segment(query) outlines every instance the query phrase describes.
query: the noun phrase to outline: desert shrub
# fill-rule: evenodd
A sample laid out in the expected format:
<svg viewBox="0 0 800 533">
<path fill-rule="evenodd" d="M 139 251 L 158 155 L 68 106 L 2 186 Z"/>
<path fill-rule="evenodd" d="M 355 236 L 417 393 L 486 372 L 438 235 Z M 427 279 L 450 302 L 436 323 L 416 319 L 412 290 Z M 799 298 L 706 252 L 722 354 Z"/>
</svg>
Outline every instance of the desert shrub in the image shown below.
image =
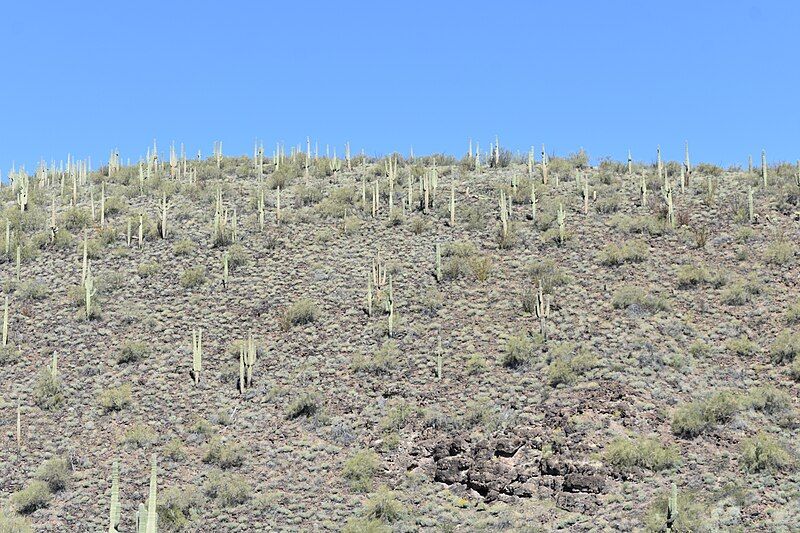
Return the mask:
<svg viewBox="0 0 800 533">
<path fill-rule="evenodd" d="M 384 431 L 398 431 L 404 428 L 412 417 L 417 413 L 417 409 L 409 403 L 402 401 L 391 408 L 380 422 L 379 426 Z"/>
<path fill-rule="evenodd" d="M 228 507 L 241 504 L 246 502 L 251 498 L 252 488 L 243 476 L 231 473 L 226 473 L 219 471 L 212 471 L 209 475 L 204 487 L 204 491 L 207 496 L 214 499 L 217 504 L 221 507 Z"/>
<path fill-rule="evenodd" d="M 782 471 L 793 464 L 793 458 L 786 448 L 771 436 L 764 432 L 759 432 L 756 436 L 744 439 L 741 446 L 741 462 L 745 470 L 752 472 L 777 470 Z"/>
<path fill-rule="evenodd" d="M 50 291 L 46 284 L 37 280 L 29 280 L 31 281 L 22 282 L 17 289 L 16 294 L 24 301 L 30 301 L 41 300 L 47 297 Z"/>
<path fill-rule="evenodd" d="M 631 241 L 623 244 L 624 245 L 609 244 L 601 251 L 598 257 L 600 263 L 609 266 L 617 266 L 626 263 L 638 263 L 644 261 L 648 255 L 648 249 L 647 244 L 642 241 Z"/>
<path fill-rule="evenodd" d="M 80 241 L 77 246 L 76 253 L 79 257 L 83 257 L 84 245 L 86 252 L 88 259 L 97 259 L 101 257 L 103 246 L 101 242 L 97 239 L 89 239 L 84 241 Z"/>
<path fill-rule="evenodd" d="M 101 246 L 107 246 L 112 244 L 116 241 L 117 237 L 117 230 L 110 226 L 108 226 L 97 230 L 97 240 Z"/>
<path fill-rule="evenodd" d="M 50 489 L 46 482 L 38 480 L 34 480 L 28 484 L 25 488 L 12 494 L 11 497 L 11 502 L 17 513 L 24 514 L 29 514 L 37 510 L 48 506 L 52 497 Z"/>
<path fill-rule="evenodd" d="M 358 232 L 360 230 L 362 222 L 357 216 L 353 215 L 349 215 L 344 218 L 344 222 L 343 229 L 345 235 L 351 235 Z"/>
<path fill-rule="evenodd" d="M 567 361 L 558 358 L 550 363 L 547 370 L 547 381 L 549 385 L 554 387 L 560 384 L 569 384 L 575 381 L 577 377 L 575 373 Z"/>
<path fill-rule="evenodd" d="M 490 256 L 482 255 L 470 258 L 469 265 L 472 272 L 476 280 L 482 282 L 487 280 L 493 271 L 493 263 Z"/>
<path fill-rule="evenodd" d="M 246 251 L 242 245 L 234 244 L 228 248 L 228 265 L 231 272 L 235 271 L 246 265 L 249 260 Z"/>
<path fill-rule="evenodd" d="M 486 360 L 484 356 L 476 353 L 471 355 L 467 360 L 465 369 L 468 375 L 474 375 L 482 373 L 487 369 L 487 364 Z"/>
<path fill-rule="evenodd" d="M 426 219 L 420 216 L 412 217 L 410 224 L 410 228 L 413 234 L 419 235 L 429 230 L 430 225 Z"/>
<path fill-rule="evenodd" d="M 749 391 L 746 399 L 747 404 L 753 409 L 770 413 L 776 413 L 788 409 L 791 405 L 791 396 L 786 392 L 772 385 L 765 385 L 753 389 Z"/>
<path fill-rule="evenodd" d="M 243 464 L 245 456 L 245 450 L 243 446 L 233 442 L 225 443 L 220 437 L 215 437 L 209 443 L 206 448 L 203 460 L 204 462 L 216 465 L 223 469 L 240 466 Z"/>
<path fill-rule="evenodd" d="M 785 320 L 787 324 L 791 325 L 795 325 L 800 324 L 800 301 L 790 306 L 787 310 L 785 314 Z"/>
<path fill-rule="evenodd" d="M 62 225 L 67 229 L 71 231 L 80 230 L 87 228 L 93 224 L 91 213 L 89 210 L 75 206 L 68 209 L 62 216 Z"/>
<path fill-rule="evenodd" d="M 345 479 L 349 481 L 352 490 L 359 492 L 366 492 L 371 490 L 373 478 L 378 468 L 378 456 L 373 450 L 362 450 L 353 455 L 345 464 L 342 472 Z"/>
<path fill-rule="evenodd" d="M 350 518 L 342 530 L 342 533 L 392 533 L 392 528 L 388 525 L 376 519 L 366 519 L 358 517 Z"/>
<path fill-rule="evenodd" d="M 99 397 L 99 402 L 101 406 L 106 413 L 110 412 L 119 411 L 131 404 L 131 385 L 127 383 L 116 387 L 110 388 L 102 391 Z"/>
<path fill-rule="evenodd" d="M 652 235 L 654 236 L 663 234 L 665 230 L 665 226 L 663 222 L 651 216 L 644 215 L 634 216 L 630 216 L 621 214 L 617 214 L 612 217 L 611 222 L 611 226 L 625 233 L 634 234 L 638 233 Z"/>
<path fill-rule="evenodd" d="M 677 274 L 677 284 L 679 288 L 683 288 L 694 287 L 704 283 L 709 279 L 709 273 L 703 266 L 693 265 L 690 264 L 680 267 Z"/>
<path fill-rule="evenodd" d="M 51 372 L 50 368 L 44 368 L 41 372 L 34 388 L 34 401 L 41 409 L 45 410 L 52 411 L 60 407 L 64 399 L 62 389 L 61 380 Z"/>
<path fill-rule="evenodd" d="M 158 493 L 156 509 L 158 517 L 157 521 L 159 530 L 163 529 L 167 531 L 179 531 L 185 529 L 194 520 L 199 517 L 202 511 L 203 499 L 194 487 L 170 487 Z"/>
<path fill-rule="evenodd" d="M 163 269 L 160 263 L 152 262 L 139 264 L 137 268 L 137 273 L 140 277 L 145 278 L 149 277 L 158 273 Z"/>
<path fill-rule="evenodd" d="M 183 271 L 180 276 L 180 285 L 185 288 L 195 288 L 201 286 L 207 282 L 206 273 L 206 269 L 201 266 L 195 267 L 189 268 Z"/>
<path fill-rule="evenodd" d="M 645 517 L 645 531 L 652 533 L 668 531 L 686 533 L 690 533 L 706 531 L 705 518 L 709 513 L 707 506 L 694 492 L 679 491 L 677 495 L 677 507 L 678 511 L 670 530 L 667 529 L 668 499 L 667 495 L 658 498 L 648 511 Z"/>
<path fill-rule="evenodd" d="M 527 364 L 534 358 L 534 350 L 536 346 L 531 338 L 525 332 L 517 335 L 512 335 L 506 342 L 501 360 L 502 365 L 508 368 L 518 368 Z"/>
<path fill-rule="evenodd" d="M 183 441 L 179 438 L 173 438 L 164 445 L 162 452 L 164 456 L 174 461 L 182 460 L 186 458 L 186 452 Z"/>
<path fill-rule="evenodd" d="M 177 256 L 184 256 L 189 255 L 196 249 L 196 245 L 194 241 L 188 239 L 184 239 L 178 241 L 174 243 L 173 248 L 173 253 Z"/>
<path fill-rule="evenodd" d="M 35 479 L 45 482 L 51 492 L 57 492 L 66 488 L 72 478 L 72 473 L 69 461 L 64 458 L 53 458 L 42 463 L 35 473 Z"/>
<path fill-rule="evenodd" d="M 766 263 L 780 266 L 789 263 L 794 258 L 795 252 L 794 246 L 789 242 L 785 240 L 778 240 L 769 244 L 764 251 L 764 260 Z"/>
<path fill-rule="evenodd" d="M 632 306 L 636 306 L 651 312 L 665 311 L 670 309 L 668 302 L 660 297 L 647 294 L 643 289 L 632 286 L 622 286 L 613 293 L 612 298 L 612 306 L 617 309 L 625 309 Z"/>
<path fill-rule="evenodd" d="M 117 363 L 121 364 L 140 361 L 146 358 L 150 354 L 150 350 L 146 343 L 138 341 L 130 341 L 123 344 L 117 357 Z"/>
<path fill-rule="evenodd" d="M 616 196 L 611 196 L 602 198 L 596 201 L 594 206 L 596 211 L 603 214 L 609 214 L 617 212 L 620 208 L 620 199 Z"/>
<path fill-rule="evenodd" d="M 380 348 L 373 353 L 371 357 L 356 356 L 350 366 L 354 371 L 375 374 L 385 374 L 390 372 L 396 365 L 401 354 L 396 342 L 392 340 L 387 340 Z"/>
<path fill-rule="evenodd" d="M 540 283 L 545 294 L 553 294 L 555 287 L 566 285 L 570 282 L 570 278 L 556 265 L 555 261 L 548 259 L 538 261 L 534 261 L 528 264 L 526 268 L 526 272 L 531 279 L 536 280 L 537 284 Z"/>
<path fill-rule="evenodd" d="M 723 391 L 694 401 L 679 408 L 674 412 L 672 422 L 672 432 L 678 435 L 689 438 L 693 438 L 717 425 L 730 420 L 740 408 L 739 399 L 732 392 Z"/>
<path fill-rule="evenodd" d="M 18 360 L 21 353 L 17 347 L 10 343 L 4 346 L 0 344 L 0 367 L 14 363 Z"/>
<path fill-rule="evenodd" d="M 304 392 L 288 405 L 286 412 L 286 419 L 295 419 L 301 417 L 310 417 L 317 413 L 320 409 L 320 399 L 316 394 L 308 392 Z"/>
<path fill-rule="evenodd" d="M 396 498 L 393 492 L 392 492 L 385 486 L 378 489 L 374 496 L 367 501 L 365 508 L 365 517 L 369 519 L 375 519 L 387 523 L 393 523 L 399 521 L 402 517 L 404 510 L 402 505 Z"/>
<path fill-rule="evenodd" d="M 616 438 L 605 448 L 604 457 L 606 462 L 620 469 L 643 468 L 654 471 L 658 471 L 674 467 L 680 462 L 680 455 L 676 445 L 665 445 L 657 439 L 637 437 L 632 439 L 624 438 Z"/>
<path fill-rule="evenodd" d="M 33 529 L 29 520 L 26 518 L 15 513 L 13 510 L 0 507 L 0 533 L 33 533 Z"/>
<path fill-rule="evenodd" d="M 754 354 L 758 349 L 757 345 L 745 336 L 740 337 L 728 340 L 725 345 L 727 350 L 728 350 L 739 356 L 749 356 Z"/>
<path fill-rule="evenodd" d="M 155 443 L 157 439 L 156 434 L 147 425 L 140 423 L 136 423 L 125 432 L 122 439 L 123 444 L 131 448 L 143 448 L 151 445 Z"/>
<path fill-rule="evenodd" d="M 776 363 L 793 362 L 800 353 L 800 333 L 795 333 L 788 329 L 781 332 L 776 338 L 771 347 L 771 353 L 772 361 Z"/>
<path fill-rule="evenodd" d="M 287 307 L 281 319 L 281 323 L 284 329 L 289 329 L 294 326 L 308 324 L 316 321 L 319 316 L 319 311 L 317 305 L 311 300 L 307 298 L 302 298 Z"/>
<path fill-rule="evenodd" d="M 723 291 L 721 295 L 721 301 L 728 305 L 743 305 L 751 301 L 753 296 L 760 294 L 763 290 L 761 283 L 754 279 L 749 280 L 739 280 L 732 284 Z"/>
<path fill-rule="evenodd" d="M 575 346 L 571 343 L 563 343 L 552 347 L 549 354 L 550 362 L 547 369 L 547 374 L 546 378 L 549 385 L 555 387 L 561 384 L 570 384 L 574 382 L 581 376 L 593 368 L 597 366 L 597 358 L 585 348 L 575 351 Z"/>
<path fill-rule="evenodd" d="M 206 438 L 210 437 L 214 434 L 215 430 L 212 424 L 207 420 L 197 415 L 193 420 L 191 425 L 187 428 L 189 433 Z"/>
</svg>

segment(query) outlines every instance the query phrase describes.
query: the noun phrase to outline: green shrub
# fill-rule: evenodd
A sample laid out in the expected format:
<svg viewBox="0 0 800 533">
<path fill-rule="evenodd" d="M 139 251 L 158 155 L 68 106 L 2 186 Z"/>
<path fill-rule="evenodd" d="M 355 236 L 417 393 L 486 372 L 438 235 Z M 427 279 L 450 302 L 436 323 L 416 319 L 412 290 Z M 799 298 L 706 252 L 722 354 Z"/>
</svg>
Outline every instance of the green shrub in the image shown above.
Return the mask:
<svg viewBox="0 0 800 533">
<path fill-rule="evenodd" d="M 295 419 L 301 417 L 311 417 L 319 411 L 320 407 L 320 402 L 319 398 L 315 393 L 305 392 L 295 399 L 288 407 L 286 413 L 286 419 Z"/>
<path fill-rule="evenodd" d="M 182 272 L 180 276 L 180 285 L 185 288 L 194 288 L 204 285 L 207 280 L 205 267 L 200 266 L 187 269 Z"/>
<path fill-rule="evenodd" d="M 647 513 L 645 519 L 645 530 L 651 533 L 659 533 L 669 531 L 677 533 L 691 533 L 707 531 L 704 518 L 709 515 L 709 510 L 704 502 L 694 492 L 679 491 L 677 497 L 677 506 L 678 512 L 670 530 L 666 529 L 668 509 L 668 496 L 663 496 L 657 499 Z"/>
<path fill-rule="evenodd" d="M 53 375 L 49 368 L 45 368 L 41 372 L 34 388 L 34 401 L 41 409 L 51 411 L 60 407 L 64 399 L 62 389 L 61 381 L 58 377 Z"/>
<path fill-rule="evenodd" d="M 202 511 L 203 499 L 194 487 L 170 487 L 160 492 L 159 490 L 156 509 L 158 517 L 157 522 L 159 530 L 172 531 L 180 531 L 190 526 L 192 521 L 199 517 Z"/>
<path fill-rule="evenodd" d="M 372 498 L 367 501 L 365 509 L 365 518 L 379 520 L 385 523 L 393 523 L 399 521 L 402 517 L 404 510 L 402 505 L 396 498 L 393 492 L 384 486 L 379 489 Z"/>
<path fill-rule="evenodd" d="M 371 490 L 373 478 L 378 468 L 378 456 L 373 450 L 362 450 L 353 455 L 345 464 L 343 470 L 343 475 L 350 483 L 351 488 L 355 491 L 360 492 L 366 492 Z"/>
<path fill-rule="evenodd" d="M 795 254 L 794 246 L 790 242 L 783 240 L 779 240 L 769 244 L 765 250 L 764 255 L 764 260 L 766 263 L 780 266 L 789 263 L 793 258 Z"/>
<path fill-rule="evenodd" d="M 194 241 L 188 239 L 184 239 L 178 241 L 174 243 L 173 248 L 173 253 L 177 256 L 185 256 L 189 255 L 196 249 L 196 245 Z"/>
<path fill-rule="evenodd" d="M 501 361 L 502 365 L 508 368 L 517 368 L 527 364 L 531 361 L 534 355 L 535 344 L 527 334 L 523 333 L 511 336 L 506 342 Z"/>
<path fill-rule="evenodd" d="M 342 530 L 342 533 L 392 533 L 392 528 L 388 525 L 376 519 L 367 519 L 356 517 L 349 519 Z"/>
<path fill-rule="evenodd" d="M 228 266 L 230 271 L 233 272 L 239 269 L 247 264 L 249 260 L 246 251 L 242 245 L 234 244 L 229 247 L 227 251 L 228 253 Z"/>
<path fill-rule="evenodd" d="M 66 488 L 70 481 L 72 476 L 71 466 L 68 460 L 64 458 L 53 458 L 42 463 L 36 472 L 35 479 L 45 482 L 51 492 L 57 492 Z"/>
<path fill-rule="evenodd" d="M 617 309 L 628 308 L 632 306 L 637 306 L 650 312 L 666 311 L 670 309 L 669 303 L 661 297 L 651 295 L 646 293 L 643 289 L 632 286 L 622 286 L 613 293 L 612 300 L 612 306 Z"/>
<path fill-rule="evenodd" d="M 679 464 L 680 458 L 677 446 L 662 444 L 658 439 L 637 437 L 632 439 L 624 438 L 616 438 L 605 448 L 604 457 L 606 462 L 620 469 L 643 468 L 654 471 L 658 471 L 671 468 Z"/>
<path fill-rule="evenodd" d="M 70 208 L 64 213 L 62 218 L 63 222 L 62 225 L 67 229 L 71 231 L 80 230 L 87 228 L 93 224 L 91 213 L 89 210 L 75 206 Z"/>
<path fill-rule="evenodd" d="M 710 275 L 704 266 L 691 265 L 685 265 L 679 268 L 677 276 L 677 284 L 679 288 L 685 288 L 694 287 L 709 281 Z"/>
<path fill-rule="evenodd" d="M 786 410 L 791 406 L 791 396 L 786 392 L 772 385 L 765 385 L 753 389 L 748 392 L 747 398 L 747 402 L 751 408 L 769 413 L 774 413 Z"/>
<path fill-rule="evenodd" d="M 789 330 L 783 330 L 776 338 L 771 347 L 771 354 L 773 362 L 778 363 L 791 362 L 795 360 L 800 352 L 800 333 L 795 333 Z"/>
<path fill-rule="evenodd" d="M 245 503 L 251 498 L 252 488 L 242 475 L 230 473 L 224 473 L 220 471 L 212 471 L 209 475 L 204 487 L 204 491 L 207 496 L 213 498 L 219 507 L 228 507 Z"/>
<path fill-rule="evenodd" d="M 241 466 L 243 464 L 245 456 L 245 451 L 244 447 L 236 443 L 224 443 L 221 438 L 216 437 L 211 440 L 206 448 L 203 462 L 214 464 L 224 469 Z"/>
<path fill-rule="evenodd" d="M 577 377 L 575 373 L 567 361 L 558 358 L 550 363 L 547 370 L 547 380 L 548 384 L 554 387 L 560 384 L 569 384 L 575 381 Z"/>
<path fill-rule="evenodd" d="M 769 435 L 763 432 L 759 432 L 755 437 L 747 438 L 743 440 L 741 447 L 741 462 L 745 470 L 752 472 L 756 472 L 766 470 L 771 471 L 775 470 L 782 471 L 793 465 L 793 458 L 786 448 Z"/>
<path fill-rule="evenodd" d="M 728 421 L 739 411 L 739 401 L 733 393 L 727 391 L 723 391 L 692 402 L 676 409 L 673 415 L 672 424 L 672 431 L 677 435 L 689 438 L 693 438 L 717 425 Z"/>
<path fill-rule="evenodd" d="M 137 268 L 137 274 L 142 278 L 146 278 L 158 274 L 162 269 L 161 263 L 151 262 L 139 264 Z"/>
<path fill-rule="evenodd" d="M 388 373 L 396 366 L 401 354 L 396 342 L 393 340 L 387 340 L 371 357 L 359 356 L 354 357 L 350 367 L 357 372 L 363 372 L 373 374 L 384 374 Z"/>
<path fill-rule="evenodd" d="M 173 438 L 164 446 L 162 452 L 164 456 L 174 461 L 182 460 L 186 458 L 186 453 L 183 441 L 179 438 Z"/>
<path fill-rule="evenodd" d="M 289 305 L 284 312 L 281 321 L 283 328 L 287 330 L 294 326 L 309 324 L 317 320 L 319 316 L 319 311 L 316 304 L 311 299 L 303 298 Z"/>
<path fill-rule="evenodd" d="M 754 280 L 749 281 L 737 281 L 724 290 L 721 296 L 722 302 L 728 305 L 743 305 L 751 301 L 753 296 L 762 293 L 761 284 Z"/>
<path fill-rule="evenodd" d="M 128 383 L 116 387 L 110 388 L 102 391 L 99 397 L 99 402 L 105 413 L 120 411 L 131 404 L 131 385 Z"/>
<path fill-rule="evenodd" d="M 570 277 L 563 273 L 553 260 L 549 259 L 538 261 L 534 261 L 527 265 L 526 269 L 528 276 L 538 284 L 541 283 L 542 289 L 545 294 L 553 294 L 555 288 L 561 286 L 567 285 L 570 281 Z"/>
<path fill-rule="evenodd" d="M 742 336 L 734 339 L 729 339 L 726 343 L 726 349 L 740 356 L 751 356 L 758 350 L 758 346 L 753 342 L 749 340 L 746 336 Z"/>
<path fill-rule="evenodd" d="M 136 423 L 125 432 L 122 439 L 123 444 L 124 444 L 131 448 L 144 448 L 153 444 L 156 442 L 157 438 L 156 434 L 147 425 L 140 423 Z"/>
<path fill-rule="evenodd" d="M 140 361 L 146 358 L 150 354 L 150 350 L 146 343 L 137 341 L 129 341 L 129 342 L 124 343 L 117 357 L 117 363 L 121 364 Z"/>
<path fill-rule="evenodd" d="M 382 431 L 398 431 L 404 428 L 412 417 L 417 411 L 412 405 L 404 401 L 403 401 L 391 408 L 380 422 L 379 426 Z"/>
<path fill-rule="evenodd" d="M 649 255 L 647 244 L 642 241 L 631 241 L 622 245 L 610 244 L 604 247 L 597 257 L 600 263 L 607 266 L 617 266 L 626 263 L 638 263 L 643 262 Z"/>
<path fill-rule="evenodd" d="M 45 299 L 50 292 L 50 290 L 46 284 L 37 280 L 29 280 L 31 281 L 22 282 L 17 289 L 16 294 L 24 301 L 36 301 Z"/>
<path fill-rule="evenodd" d="M 11 495 L 11 502 L 15 510 L 21 514 L 29 514 L 37 510 L 48 506 L 52 497 L 50 489 L 46 482 L 38 480 L 34 480 L 28 484 L 28 486 L 21 490 L 16 492 Z"/>
<path fill-rule="evenodd" d="M 0 367 L 14 363 L 18 360 L 21 353 L 17 347 L 10 343 L 4 346 L 0 345 Z"/>
<path fill-rule="evenodd" d="M 12 510 L 0 507 L 0 533 L 33 533 L 33 529 L 29 520 L 24 517 L 17 514 Z"/>
<path fill-rule="evenodd" d="M 800 301 L 790 306 L 787 310 L 785 316 L 786 323 L 790 325 L 795 325 L 800 324 Z"/>
</svg>

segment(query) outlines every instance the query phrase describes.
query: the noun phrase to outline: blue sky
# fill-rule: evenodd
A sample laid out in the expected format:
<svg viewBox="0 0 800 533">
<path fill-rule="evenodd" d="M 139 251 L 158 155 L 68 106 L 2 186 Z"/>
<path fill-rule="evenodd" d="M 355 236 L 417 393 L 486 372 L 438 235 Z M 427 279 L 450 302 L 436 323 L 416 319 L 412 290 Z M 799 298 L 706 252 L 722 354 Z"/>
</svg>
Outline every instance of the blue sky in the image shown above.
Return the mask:
<svg viewBox="0 0 800 533">
<path fill-rule="evenodd" d="M 37 160 L 91 156 L 95 166 L 118 146 L 124 158 L 138 159 L 155 137 L 163 150 L 173 141 L 210 154 L 213 140 L 223 140 L 226 154 L 251 153 L 254 139 L 263 139 L 266 146 L 301 143 L 307 137 L 342 148 L 345 141 L 372 154 L 400 151 L 465 153 L 470 136 L 486 148 L 496 133 L 509 149 L 524 151 L 533 143 L 559 155 L 584 147 L 594 159 L 607 155 L 623 160 L 631 147 L 635 159 L 653 160 L 658 143 L 667 159 L 681 159 L 684 139 L 689 140 L 694 160 L 742 164 L 766 147 L 770 161 L 800 159 L 799 2 L 726 1 L 720 2 L 353 2 L 7 2 L 0 31 L 0 168 L 5 176 L 13 161 L 32 169 Z"/>
</svg>

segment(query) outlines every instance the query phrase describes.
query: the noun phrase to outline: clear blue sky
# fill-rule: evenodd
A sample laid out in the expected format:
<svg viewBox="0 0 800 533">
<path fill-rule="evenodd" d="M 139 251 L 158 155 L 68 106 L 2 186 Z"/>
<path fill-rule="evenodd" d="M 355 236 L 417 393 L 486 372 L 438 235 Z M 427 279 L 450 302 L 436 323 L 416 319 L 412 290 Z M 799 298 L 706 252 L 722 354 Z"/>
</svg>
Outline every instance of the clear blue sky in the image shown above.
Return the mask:
<svg viewBox="0 0 800 533">
<path fill-rule="evenodd" d="M 765 147 L 771 161 L 800 159 L 800 3 L 787 1 L 651 2 L 594 1 L 576 2 L 313 2 L 5 2 L 0 30 L 0 168 L 5 176 L 13 160 L 31 170 L 39 158 L 91 157 L 96 166 L 118 145 L 124 158 L 138 159 L 155 137 L 163 150 L 174 140 L 208 155 L 216 138 L 223 141 L 226 154 L 251 153 L 254 138 L 263 139 L 267 148 L 280 140 L 291 146 L 307 137 L 342 148 L 345 141 L 376 155 L 413 146 L 416 154 L 437 151 L 464 154 L 469 136 L 486 148 L 496 133 L 504 146 L 521 151 L 543 142 L 559 155 L 584 147 L 594 159 L 607 155 L 623 160 L 630 146 L 636 159 L 653 160 L 659 143 L 666 158 L 681 159 L 684 138 L 690 141 L 693 159 L 725 164 L 742 163 Z"/>
</svg>

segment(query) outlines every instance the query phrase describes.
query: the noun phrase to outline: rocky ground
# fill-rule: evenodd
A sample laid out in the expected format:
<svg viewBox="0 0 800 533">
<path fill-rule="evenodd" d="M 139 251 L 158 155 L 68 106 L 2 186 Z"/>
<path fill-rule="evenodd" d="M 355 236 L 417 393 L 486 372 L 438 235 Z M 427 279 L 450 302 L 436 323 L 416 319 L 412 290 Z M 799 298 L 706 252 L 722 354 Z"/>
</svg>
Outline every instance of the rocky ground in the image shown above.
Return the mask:
<svg viewBox="0 0 800 533">
<path fill-rule="evenodd" d="M 496 169 L 441 156 L 398 161 L 390 215 L 385 160 L 357 158 L 334 173 L 326 157 L 313 162 L 306 176 L 302 156 L 288 156 L 278 171 L 270 159 L 262 181 L 248 157 L 192 162 L 172 178 L 167 164 L 139 183 L 139 166 L 93 171 L 77 187 L 75 207 L 70 174 L 32 177 L 27 211 L 21 215 L 14 187 L 0 189 L 11 237 L 1 270 L 9 299 L 8 342 L 0 359 L 0 487 L 6 523 L 30 524 L 37 531 L 96 531 L 108 528 L 113 461 L 119 461 L 120 531 L 134 531 L 136 510 L 148 499 L 151 453 L 157 456 L 158 526 L 161 531 L 533 531 L 658 530 L 693 531 L 792 531 L 800 528 L 800 478 L 796 466 L 800 364 L 800 270 L 797 253 L 800 188 L 795 165 L 770 166 L 766 188 L 760 172 L 696 165 L 681 188 L 679 163 L 664 164 L 675 208 L 671 225 L 662 173 L 655 165 L 605 163 L 589 168 L 581 156 L 551 159 L 545 185 L 539 161 L 530 173 L 525 161 L 503 154 Z M 258 352 L 249 389 L 239 390 L 239 345 L 251 335 Z M 90 319 L 86 319 L 82 260 L 85 235 L 96 291 Z M 202 329 L 203 367 L 196 385 L 192 377 L 192 335 Z M 538 283 L 552 300 L 543 338 L 535 308 Z M 214 247 L 213 224 L 218 190 L 229 222 Z M 424 178 L 436 184 L 434 206 L 421 212 L 419 181 Z M 510 198 L 508 234 L 501 235 L 500 192 Z M 166 239 L 159 236 L 160 202 L 168 200 Z M 677 493 L 677 513 L 666 512 L 673 483 Z M 378 214 L 372 217 L 374 180 L 379 181 Z M 259 192 L 264 190 L 264 229 L 258 221 Z M 405 205 L 409 172 L 413 183 L 412 209 Z M 564 241 L 559 240 L 558 206 L 564 210 Z M 144 244 L 138 245 L 139 213 L 144 213 Z M 52 240 L 50 213 L 55 204 L 58 231 Z M 228 283 L 223 283 L 223 253 L 229 256 Z M 99 209 L 104 186 L 106 217 L 101 226 Z M 386 282 L 372 280 L 373 268 L 386 272 Z M 536 187 L 537 213 L 532 218 L 531 185 Z M 436 245 L 441 245 L 441 274 L 437 280 Z M 368 287 L 374 300 L 372 317 L 367 312 Z M 391 338 L 386 302 L 393 301 Z M 236 239 L 229 235 L 236 208 Z M 750 220 L 748 188 L 754 193 Z M 56 353 L 56 378 L 49 368 Z"/>
</svg>

